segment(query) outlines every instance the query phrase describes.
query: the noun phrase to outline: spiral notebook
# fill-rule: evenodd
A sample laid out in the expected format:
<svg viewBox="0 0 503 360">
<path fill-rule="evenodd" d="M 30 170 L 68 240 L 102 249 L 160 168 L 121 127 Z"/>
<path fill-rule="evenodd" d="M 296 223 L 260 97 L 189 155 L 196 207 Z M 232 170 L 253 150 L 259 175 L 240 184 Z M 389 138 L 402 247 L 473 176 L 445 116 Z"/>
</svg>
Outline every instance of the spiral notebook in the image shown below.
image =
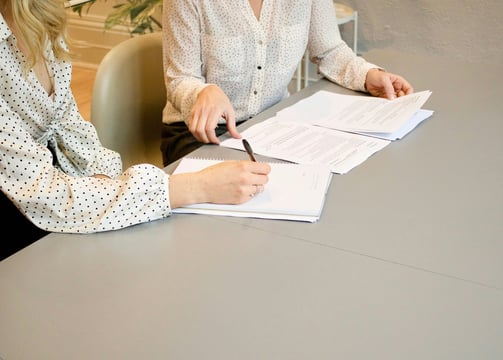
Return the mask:
<svg viewBox="0 0 503 360">
<path fill-rule="evenodd" d="M 286 163 L 270 163 L 271 169 L 269 176 L 269 181 L 265 186 L 263 192 L 255 196 L 244 204 L 234 205 L 201 203 L 173 209 L 173 213 L 188 213 L 226 216 L 290 220 L 296 221 L 315 222 L 319 220 L 324 206 L 325 198 L 333 174 L 326 165 L 313 165 Z M 183 158 L 173 173 L 193 172 L 217 163 L 223 160 L 192 158 Z"/>
</svg>

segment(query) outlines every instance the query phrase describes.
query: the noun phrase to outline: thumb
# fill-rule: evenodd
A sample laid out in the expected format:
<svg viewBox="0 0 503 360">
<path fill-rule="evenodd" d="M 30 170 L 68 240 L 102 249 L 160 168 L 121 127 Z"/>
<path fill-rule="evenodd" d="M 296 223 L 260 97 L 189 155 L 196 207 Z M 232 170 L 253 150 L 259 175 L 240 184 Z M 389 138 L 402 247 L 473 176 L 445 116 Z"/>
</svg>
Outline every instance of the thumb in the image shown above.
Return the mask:
<svg viewBox="0 0 503 360">
<path fill-rule="evenodd" d="M 384 93 L 386 98 L 391 100 L 396 98 L 395 90 L 391 80 L 388 76 L 385 79 L 383 86 L 384 88 Z"/>
<path fill-rule="evenodd" d="M 241 136 L 237 129 L 234 115 L 231 115 L 227 120 L 227 128 L 230 134 L 233 138 L 237 138 L 237 139 L 241 138 Z"/>
<path fill-rule="evenodd" d="M 230 124 L 230 122 L 227 127 L 230 134 L 233 138 L 240 139 L 242 137 L 240 133 L 238 131 L 234 123 Z"/>
</svg>

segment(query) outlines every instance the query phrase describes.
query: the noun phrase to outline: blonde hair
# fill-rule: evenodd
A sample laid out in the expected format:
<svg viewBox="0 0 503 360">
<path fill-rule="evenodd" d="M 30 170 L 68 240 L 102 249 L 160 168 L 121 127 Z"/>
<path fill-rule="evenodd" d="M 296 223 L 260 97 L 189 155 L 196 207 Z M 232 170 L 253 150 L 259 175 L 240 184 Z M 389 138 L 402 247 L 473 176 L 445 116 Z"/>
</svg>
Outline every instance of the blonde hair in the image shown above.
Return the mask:
<svg viewBox="0 0 503 360">
<path fill-rule="evenodd" d="M 69 60 L 71 55 L 65 46 L 69 40 L 67 32 L 67 20 L 66 11 L 64 7 L 64 0 L 10 0 L 14 21 L 22 35 L 24 41 L 29 51 L 27 68 L 30 69 L 40 60 L 44 57 L 45 50 L 48 42 L 50 43 L 56 59 Z"/>
</svg>

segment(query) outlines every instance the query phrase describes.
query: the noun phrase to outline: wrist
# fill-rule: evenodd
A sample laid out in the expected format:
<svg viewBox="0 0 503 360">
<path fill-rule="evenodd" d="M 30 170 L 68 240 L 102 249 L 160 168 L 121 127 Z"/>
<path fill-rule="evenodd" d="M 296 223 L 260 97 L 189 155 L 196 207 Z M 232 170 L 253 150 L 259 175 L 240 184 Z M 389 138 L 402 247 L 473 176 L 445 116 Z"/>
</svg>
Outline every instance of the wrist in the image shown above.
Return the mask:
<svg viewBox="0 0 503 360">
<path fill-rule="evenodd" d="M 369 77 L 374 76 L 371 74 L 378 72 L 385 72 L 385 70 L 381 68 L 372 68 L 367 71 L 367 72 L 365 80 L 364 87 L 366 91 L 369 91 L 367 85 L 369 81 Z"/>
<path fill-rule="evenodd" d="M 169 188 L 169 192 L 171 207 L 175 208 L 196 203 L 204 202 L 204 193 L 202 190 L 202 184 L 199 183 L 200 176 L 196 173 L 181 173 L 181 174 L 170 175 Z"/>
</svg>

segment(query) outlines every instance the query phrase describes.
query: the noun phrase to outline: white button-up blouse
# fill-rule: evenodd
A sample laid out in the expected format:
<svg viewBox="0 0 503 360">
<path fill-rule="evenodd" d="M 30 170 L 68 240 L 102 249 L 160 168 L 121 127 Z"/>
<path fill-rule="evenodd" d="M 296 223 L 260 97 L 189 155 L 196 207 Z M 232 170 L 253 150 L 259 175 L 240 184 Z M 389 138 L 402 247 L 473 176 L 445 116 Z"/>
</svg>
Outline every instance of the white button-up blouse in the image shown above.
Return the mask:
<svg viewBox="0 0 503 360">
<path fill-rule="evenodd" d="M 164 111 L 163 122 L 168 123 L 187 120 L 199 92 L 209 84 L 216 84 L 222 88 L 235 108 L 237 121 L 245 120 L 273 105 L 288 96 L 288 85 L 307 47 L 312 61 L 317 64 L 319 73 L 333 82 L 354 90 L 365 91 L 364 85 L 367 71 L 376 66 L 355 55 L 340 36 L 332 0 L 264 0 L 259 21 L 255 16 L 248 0 L 203 1 L 199 0 L 164 0 L 163 9 L 164 55 L 168 101 Z"/>
</svg>

